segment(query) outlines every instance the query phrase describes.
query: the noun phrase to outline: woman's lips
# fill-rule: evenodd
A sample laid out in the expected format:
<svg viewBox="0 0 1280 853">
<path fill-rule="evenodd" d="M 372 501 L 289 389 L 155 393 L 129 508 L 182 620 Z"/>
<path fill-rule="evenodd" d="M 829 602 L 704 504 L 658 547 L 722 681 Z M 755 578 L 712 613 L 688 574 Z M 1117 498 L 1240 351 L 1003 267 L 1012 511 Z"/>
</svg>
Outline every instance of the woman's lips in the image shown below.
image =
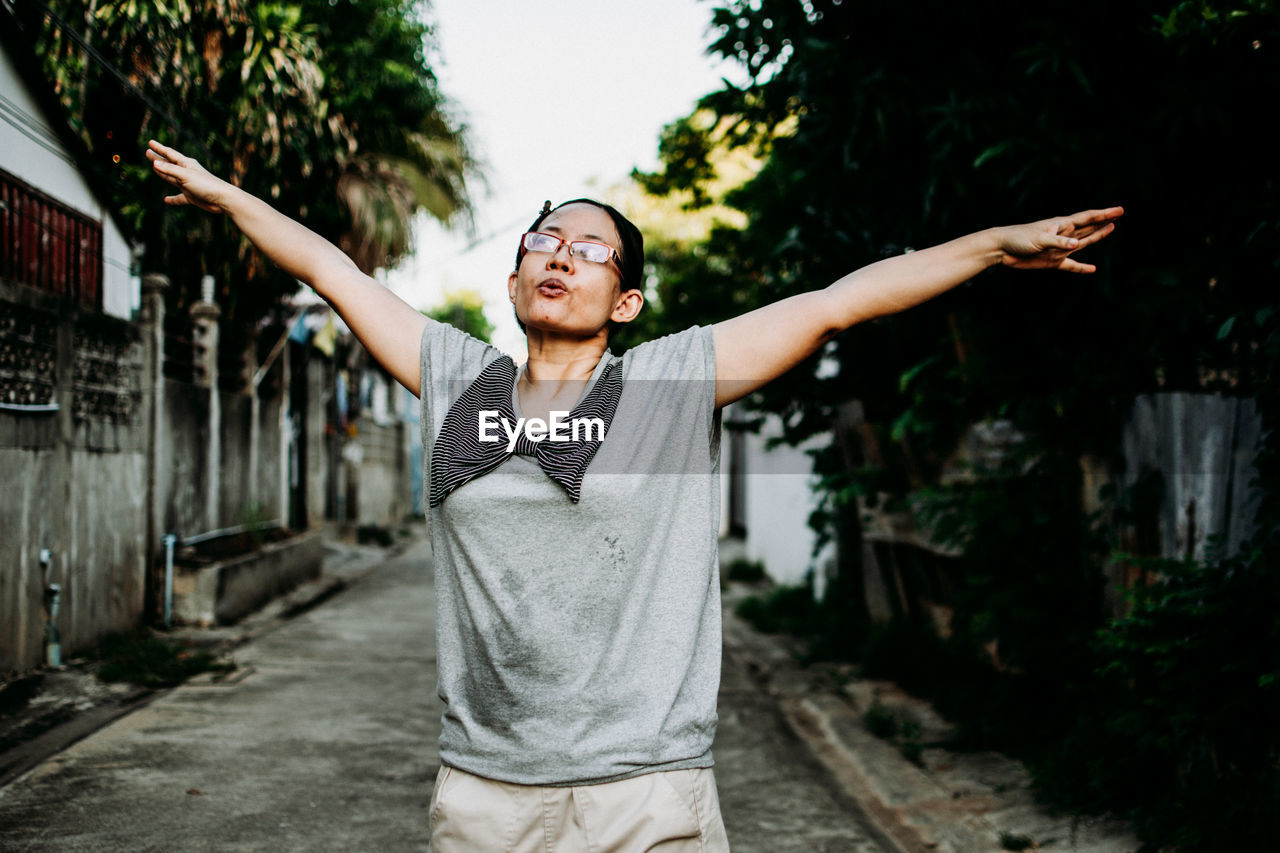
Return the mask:
<svg viewBox="0 0 1280 853">
<path fill-rule="evenodd" d="M 537 288 L 538 292 L 542 295 L 552 297 L 557 297 L 568 292 L 563 283 L 556 279 L 550 279 L 540 283 Z"/>
</svg>

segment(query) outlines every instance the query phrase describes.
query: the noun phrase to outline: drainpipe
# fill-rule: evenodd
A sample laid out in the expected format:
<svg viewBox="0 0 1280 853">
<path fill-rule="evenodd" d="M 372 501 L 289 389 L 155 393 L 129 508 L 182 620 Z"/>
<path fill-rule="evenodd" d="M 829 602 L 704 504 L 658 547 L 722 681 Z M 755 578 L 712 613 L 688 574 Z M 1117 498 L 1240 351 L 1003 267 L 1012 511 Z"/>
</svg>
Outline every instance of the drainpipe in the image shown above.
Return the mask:
<svg viewBox="0 0 1280 853">
<path fill-rule="evenodd" d="M 44 595 L 48 616 L 45 626 L 45 649 L 46 665 L 52 668 L 61 668 L 62 664 L 60 633 L 56 625 L 61 593 L 61 585 L 54 583 L 48 583 L 45 588 Z M 39 560 L 44 575 L 47 579 L 52 557 L 51 549 L 46 548 L 40 551 Z"/>
<path fill-rule="evenodd" d="M 174 563 L 174 550 L 177 537 L 170 532 L 163 537 L 163 541 L 165 552 L 165 565 L 163 599 L 163 624 L 166 629 L 171 627 L 173 595 Z"/>
</svg>

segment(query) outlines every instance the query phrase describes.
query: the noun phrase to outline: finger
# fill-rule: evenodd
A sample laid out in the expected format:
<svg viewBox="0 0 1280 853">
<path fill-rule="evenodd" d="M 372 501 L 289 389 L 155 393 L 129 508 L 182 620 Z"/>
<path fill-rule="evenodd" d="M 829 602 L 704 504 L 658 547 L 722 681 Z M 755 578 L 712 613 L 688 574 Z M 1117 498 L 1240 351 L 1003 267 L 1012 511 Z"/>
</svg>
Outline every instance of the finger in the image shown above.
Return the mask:
<svg viewBox="0 0 1280 853">
<path fill-rule="evenodd" d="M 171 205 L 186 205 L 190 203 L 188 198 L 184 195 L 181 194 L 164 197 L 164 203 Z"/>
<path fill-rule="evenodd" d="M 1071 215 L 1068 219 L 1074 226 L 1078 227 L 1092 225 L 1097 225 L 1111 221 L 1123 215 L 1124 209 L 1120 207 L 1111 207 L 1111 208 L 1088 210 Z"/>
<path fill-rule="evenodd" d="M 1067 251 L 1074 251 L 1080 247 L 1081 241 L 1075 237 L 1068 234 L 1057 234 L 1050 236 L 1046 242 L 1045 249 L 1051 251 L 1056 249 Z"/>
<path fill-rule="evenodd" d="M 160 154 L 149 149 L 145 153 L 145 155 L 150 162 L 157 164 L 168 164 L 176 166 L 179 165 Z"/>
<path fill-rule="evenodd" d="M 178 167 L 166 161 L 157 160 L 153 162 L 153 171 L 163 179 L 175 185 L 181 185 L 182 182 L 177 171 Z"/>
<path fill-rule="evenodd" d="M 1079 239 L 1079 247 L 1082 248 L 1096 243 L 1111 233 L 1115 230 L 1115 226 L 1114 222 L 1109 222 L 1101 226 L 1094 226 L 1083 232 L 1076 232 Z"/>
<path fill-rule="evenodd" d="M 182 154 L 175 149 L 168 147 L 153 139 L 149 141 L 148 145 L 150 150 L 154 151 L 171 161 L 176 162 L 179 160 L 184 159 Z"/>
<path fill-rule="evenodd" d="M 1068 258 L 1063 260 L 1059 267 L 1060 270 L 1073 273 L 1092 273 L 1096 272 L 1096 265 L 1084 263 Z"/>
</svg>

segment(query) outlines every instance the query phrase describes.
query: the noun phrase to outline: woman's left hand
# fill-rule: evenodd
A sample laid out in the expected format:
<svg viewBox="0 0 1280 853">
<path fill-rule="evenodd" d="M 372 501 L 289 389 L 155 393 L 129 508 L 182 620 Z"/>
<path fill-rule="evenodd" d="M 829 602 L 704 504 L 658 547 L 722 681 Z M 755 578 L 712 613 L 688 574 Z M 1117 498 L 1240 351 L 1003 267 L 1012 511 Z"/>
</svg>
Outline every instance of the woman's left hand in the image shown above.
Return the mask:
<svg viewBox="0 0 1280 853">
<path fill-rule="evenodd" d="M 1103 209 L 1084 211 L 1069 216 L 1052 218 L 1022 225 L 1004 227 L 997 230 L 1003 265 L 1019 269 L 1056 269 L 1078 273 L 1091 273 L 1096 271 L 1096 266 L 1074 260 L 1072 254 L 1101 240 L 1114 230 L 1114 222 L 1125 212 L 1121 206 Z"/>
</svg>

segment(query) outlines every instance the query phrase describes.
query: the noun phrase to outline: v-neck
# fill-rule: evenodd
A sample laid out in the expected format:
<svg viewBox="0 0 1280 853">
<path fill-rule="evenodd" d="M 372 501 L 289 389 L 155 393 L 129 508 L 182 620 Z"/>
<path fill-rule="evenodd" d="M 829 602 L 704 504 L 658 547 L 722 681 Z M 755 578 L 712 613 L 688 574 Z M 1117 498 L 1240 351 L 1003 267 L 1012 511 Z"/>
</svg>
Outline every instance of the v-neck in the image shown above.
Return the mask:
<svg viewBox="0 0 1280 853">
<path fill-rule="evenodd" d="M 610 351 L 606 349 L 597 364 L 578 398 L 570 408 L 572 412 L 587 396 L 593 388 L 604 371 L 612 361 L 613 357 Z M 519 384 L 522 378 L 527 373 L 527 361 L 517 368 L 511 391 L 511 402 L 513 411 L 518 420 L 524 417 L 519 397 Z"/>
</svg>

